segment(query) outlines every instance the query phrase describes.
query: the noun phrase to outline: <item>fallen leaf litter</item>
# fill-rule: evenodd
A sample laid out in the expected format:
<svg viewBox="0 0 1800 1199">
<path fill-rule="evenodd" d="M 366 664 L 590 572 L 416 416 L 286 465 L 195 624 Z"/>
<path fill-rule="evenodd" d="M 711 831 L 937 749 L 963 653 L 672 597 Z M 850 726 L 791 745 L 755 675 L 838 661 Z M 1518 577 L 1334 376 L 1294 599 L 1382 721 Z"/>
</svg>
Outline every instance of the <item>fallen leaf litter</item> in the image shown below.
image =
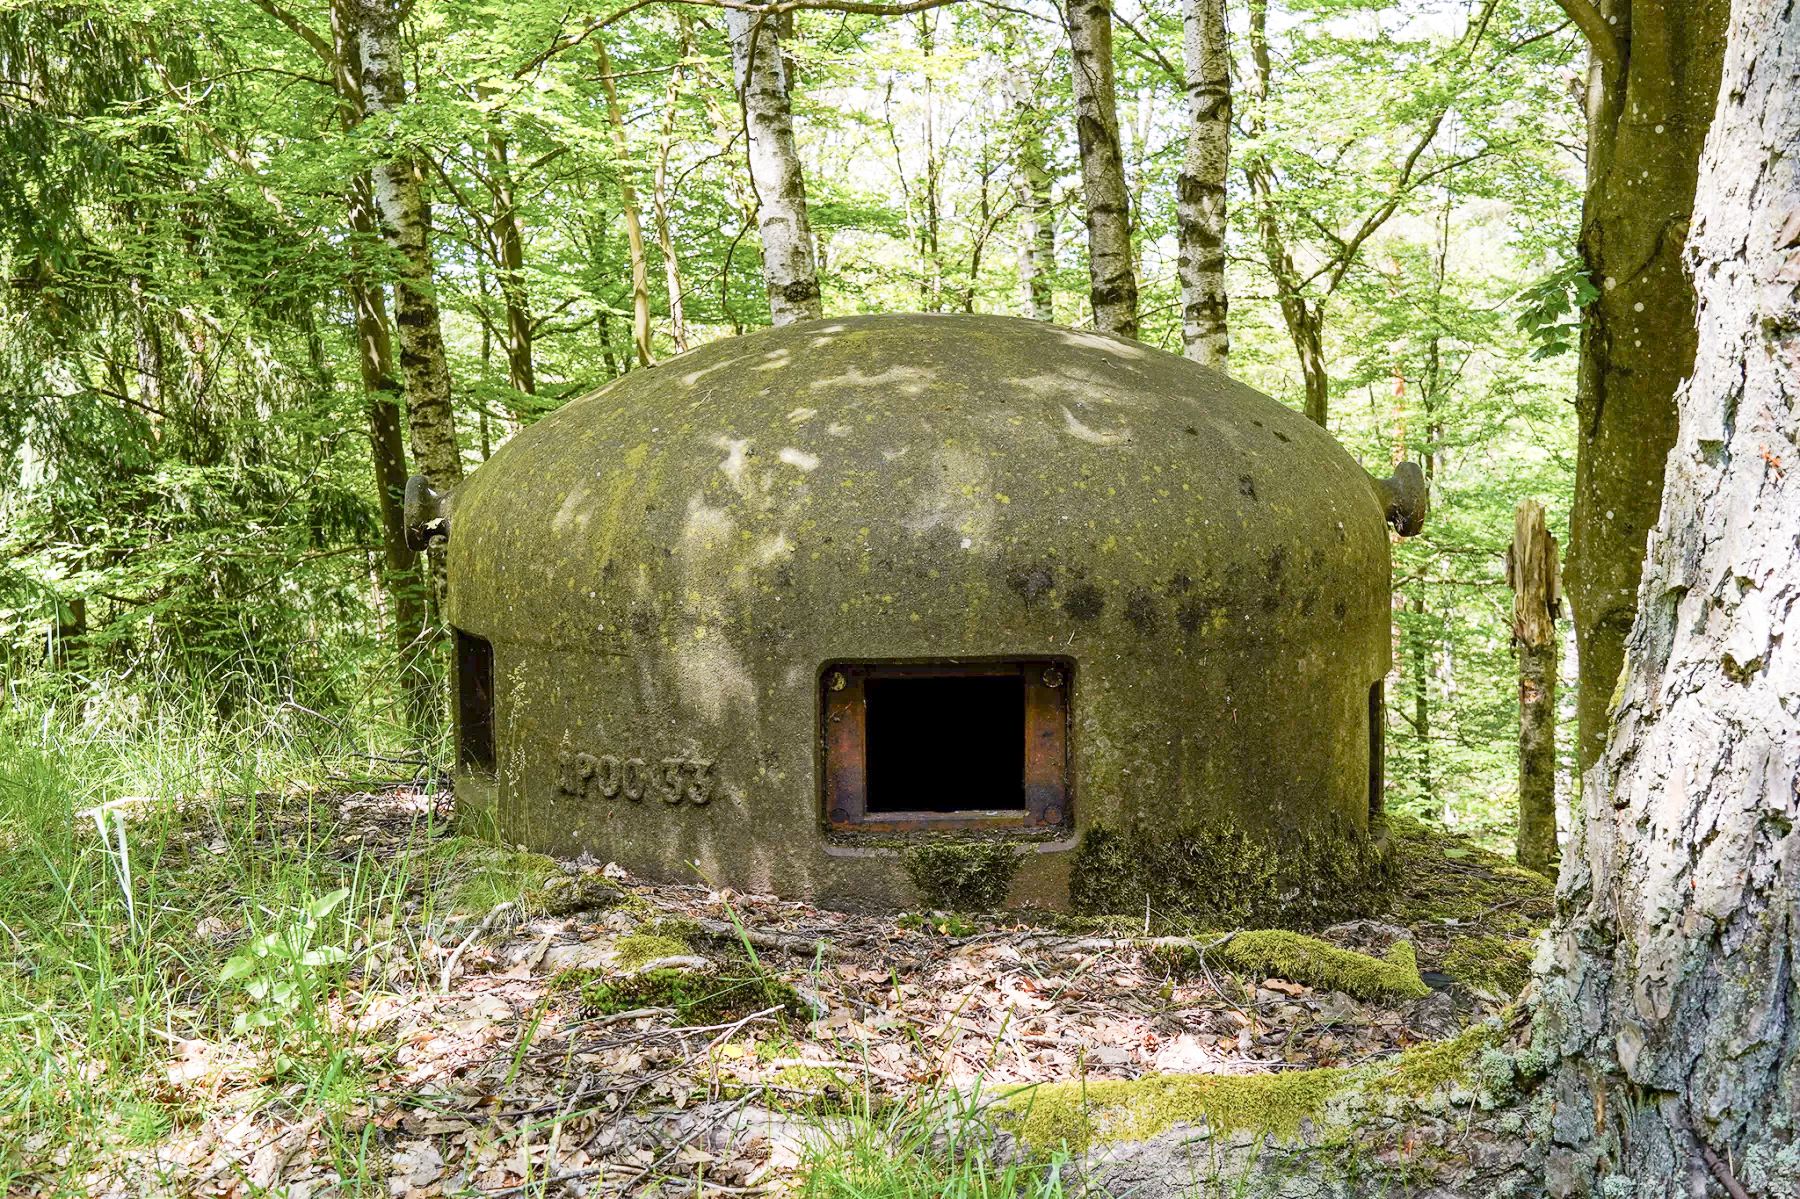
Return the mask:
<svg viewBox="0 0 1800 1199">
<path fill-rule="evenodd" d="M 1240 978 L 1204 956 L 1211 938 L 1140 938 L 1060 932 L 1046 914 L 952 921 L 839 913 L 769 896 L 642 882 L 611 865 L 571 863 L 554 891 L 610 895 L 624 901 L 550 918 L 510 902 L 413 927 L 371 929 L 330 1011 L 361 1046 L 363 1097 L 340 1112 L 340 1132 L 366 1147 L 348 1177 L 326 1141 L 322 1113 L 295 1107 L 301 1088 L 267 1086 L 265 1064 L 244 1044 L 170 1032 L 164 1073 L 173 1098 L 196 1113 L 156 1145 L 114 1152 L 87 1182 L 89 1195 L 281 1195 L 297 1199 L 373 1193 L 371 1183 L 397 1199 L 484 1194 L 757 1194 L 788 1189 L 809 1143 L 831 1124 L 818 1113 L 874 1108 L 939 1088 L 996 1090 L 1075 1078 L 1128 1079 L 1151 1073 L 1249 1074 L 1369 1061 L 1447 1034 L 1497 1009 L 1505 996 L 1459 991 L 1385 1004 L 1276 978 Z M 622 980 L 617 942 L 647 927 L 685 927 L 692 953 L 636 969 L 745 969 L 752 949 L 763 971 L 789 984 L 810 1018 L 796 1018 L 780 1003 L 711 1024 L 683 1026 L 668 1006 L 584 1013 L 581 989 L 558 984 L 572 976 Z M 387 862 L 433 852 L 425 827 L 430 801 L 405 788 L 335 798 L 339 853 Z M 1407 938 L 1430 973 L 1470 930 L 1514 937 L 1549 912 L 1539 893 L 1499 902 L 1499 928 L 1444 917 L 1409 925 L 1363 919 L 1320 931 L 1323 940 L 1375 954 Z M 205 940 L 230 944 L 229 927 L 210 915 L 195 930 Z M 1441 864 L 1459 876 L 1482 870 L 1461 854 Z M 1184 960 L 1168 948 L 1201 949 Z M 936 927 L 976 930 L 946 937 Z"/>
</svg>

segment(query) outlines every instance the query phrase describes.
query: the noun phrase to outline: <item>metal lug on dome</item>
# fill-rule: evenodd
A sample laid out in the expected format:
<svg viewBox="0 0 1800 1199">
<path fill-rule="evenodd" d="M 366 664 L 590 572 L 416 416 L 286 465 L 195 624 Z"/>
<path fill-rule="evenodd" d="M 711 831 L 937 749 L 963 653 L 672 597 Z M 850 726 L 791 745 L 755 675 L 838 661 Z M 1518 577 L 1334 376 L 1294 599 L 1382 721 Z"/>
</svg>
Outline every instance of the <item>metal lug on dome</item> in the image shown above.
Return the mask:
<svg viewBox="0 0 1800 1199">
<path fill-rule="evenodd" d="M 1386 479 L 1374 480 L 1383 500 L 1386 519 L 1401 536 L 1414 536 L 1422 530 L 1429 512 L 1429 488 L 1421 467 L 1415 462 L 1403 461 L 1397 464 L 1392 475 Z"/>
<path fill-rule="evenodd" d="M 449 517 L 444 504 L 445 496 L 433 489 L 425 475 L 415 474 L 408 479 L 404 493 L 403 510 L 403 522 L 406 545 L 412 551 L 423 551 L 435 540 L 449 538 Z"/>
</svg>

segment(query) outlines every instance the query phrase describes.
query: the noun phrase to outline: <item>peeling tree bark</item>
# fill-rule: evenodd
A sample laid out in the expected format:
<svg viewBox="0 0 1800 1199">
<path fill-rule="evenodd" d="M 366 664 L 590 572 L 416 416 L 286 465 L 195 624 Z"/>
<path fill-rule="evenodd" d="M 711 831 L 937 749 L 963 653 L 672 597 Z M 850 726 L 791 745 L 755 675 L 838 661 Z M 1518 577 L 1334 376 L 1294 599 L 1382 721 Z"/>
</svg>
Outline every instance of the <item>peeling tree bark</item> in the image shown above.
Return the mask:
<svg viewBox="0 0 1800 1199">
<path fill-rule="evenodd" d="M 408 473 L 402 412 L 404 394 L 393 368 L 392 344 L 385 297 L 367 262 L 367 247 L 379 231 L 370 179 L 366 172 L 353 179 L 348 193 L 348 221 L 353 237 L 348 291 L 353 305 L 360 377 L 367 405 L 371 454 L 383 535 L 385 579 L 393 604 L 393 637 L 412 729 L 424 735 L 431 727 L 433 710 L 430 675 L 423 667 L 426 614 L 417 556 L 407 545 L 403 514 L 403 496 Z M 332 68 L 342 127 L 348 132 L 365 117 L 360 58 L 353 15 L 344 3 L 334 3 L 331 10 Z"/>
<path fill-rule="evenodd" d="M 1665 458 L 1676 436 L 1675 392 L 1695 360 L 1694 293 L 1682 263 L 1702 145 L 1717 93 L 1727 0 L 1666 0 L 1636 4 L 1626 0 L 1561 0 L 1592 45 L 1588 86 L 1588 158 L 1580 243 L 1582 258 L 1599 296 L 1584 312 L 1577 397 L 1578 447 L 1566 580 L 1575 623 L 1580 679 L 1578 698 L 1580 764 L 1584 772 L 1597 762 L 1608 734 L 1608 709 L 1623 663 L 1648 531 L 1658 512 Z"/>
<path fill-rule="evenodd" d="M 758 202 L 757 222 L 762 244 L 764 273 L 774 326 L 822 317 L 823 310 L 814 247 L 807 210 L 803 172 L 794 136 L 789 86 L 774 15 L 734 8 L 724 11 L 731 44 L 735 84 L 743 110 L 747 134 L 750 173 Z"/>
<path fill-rule="evenodd" d="M 1045 121 L 1042 106 L 1027 72 L 1017 72 L 1007 78 L 1014 118 L 1015 154 L 1014 188 L 1018 212 L 1018 270 L 1025 316 L 1042 321 L 1054 320 L 1055 229 L 1052 213 L 1052 192 L 1044 145 Z"/>
<path fill-rule="evenodd" d="M 1187 0 L 1184 15 L 1184 56 L 1189 119 L 1183 166 L 1178 179 L 1178 213 L 1179 269 L 1183 292 L 1183 344 L 1186 357 L 1222 371 L 1228 369 L 1229 345 L 1225 275 L 1226 195 L 1231 117 L 1230 64 L 1224 0 Z"/>
<path fill-rule="evenodd" d="M 451 383 L 442 340 L 427 228 L 428 216 L 416 161 L 410 151 L 395 144 L 392 155 L 371 171 L 372 192 L 381 235 L 395 255 L 398 272 L 394 285 L 394 314 L 414 460 L 434 489 L 445 493 L 463 477 L 451 395 Z M 392 141 L 406 98 L 401 46 L 401 9 L 387 0 L 340 0 L 353 17 L 360 70 L 359 88 L 367 120 L 377 121 L 380 134 Z"/>
<path fill-rule="evenodd" d="M 1090 293 L 1095 328 L 1133 339 L 1138 333 L 1137 286 L 1133 263 L 1129 198 L 1119 140 L 1113 67 L 1111 4 L 1106 0 L 1078 0 L 1067 7 L 1067 26 L 1072 54 L 1072 80 L 1088 234 Z"/>
<path fill-rule="evenodd" d="M 1553 1195 L 1596 1193 L 1635 1179 L 1635 1194 L 1800 1194 L 1800 984 L 1795 961 L 1800 913 L 1800 639 L 1791 635 L 1800 591 L 1800 177 L 1800 12 L 1774 0 L 1739 0 L 1733 5 L 1720 96 L 1701 167 L 1686 262 L 1696 280 L 1698 344 L 1692 375 L 1677 397 L 1678 436 L 1668 460 L 1659 521 L 1651 532 L 1618 704 L 1605 754 L 1585 776 L 1584 813 L 1558 898 L 1564 911 L 1543 1010 L 1563 1056 L 1555 1078 L 1549 1189 Z"/>
<path fill-rule="evenodd" d="M 1520 708 L 1517 861 L 1528 868 L 1556 876 L 1558 847 L 1555 811 L 1556 750 L 1555 745 L 1558 642 L 1554 625 L 1562 607 L 1557 542 L 1548 532 L 1543 506 L 1525 499 L 1516 510 L 1514 536 L 1506 555 L 1506 578 L 1515 593 L 1512 617 L 1512 638 L 1519 662 L 1519 704 Z"/>
</svg>

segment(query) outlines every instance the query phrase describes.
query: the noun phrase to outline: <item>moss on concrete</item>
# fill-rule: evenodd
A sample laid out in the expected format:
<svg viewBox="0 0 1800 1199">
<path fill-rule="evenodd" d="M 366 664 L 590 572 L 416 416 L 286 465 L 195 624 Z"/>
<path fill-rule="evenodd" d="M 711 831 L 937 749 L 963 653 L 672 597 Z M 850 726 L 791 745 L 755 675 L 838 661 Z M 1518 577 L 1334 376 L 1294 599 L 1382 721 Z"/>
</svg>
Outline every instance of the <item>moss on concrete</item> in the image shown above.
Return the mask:
<svg viewBox="0 0 1800 1199">
<path fill-rule="evenodd" d="M 971 912 L 996 910 L 1004 904 L 1010 883 L 1023 858 L 1011 844 L 1004 842 L 962 841 L 945 840 L 912 846 L 903 854 L 903 864 L 922 905 L 929 908 Z"/>
<path fill-rule="evenodd" d="M 683 941 L 670 937 L 654 935 L 634 934 L 619 938 L 615 945 L 616 960 L 621 969 L 631 970 L 658 959 L 681 956 L 690 953 L 690 947 Z"/>
<path fill-rule="evenodd" d="M 1399 864 L 1378 827 L 1368 836 L 1350 827 L 1269 835 L 1224 822 L 1179 826 L 1089 827 L 1075 856 L 1070 879 L 1070 901 L 1078 913 L 1142 915 L 1147 906 L 1165 918 L 1292 927 L 1382 912 L 1391 904 L 1399 878 Z"/>
<path fill-rule="evenodd" d="M 1416 999 L 1430 994 L 1430 988 L 1422 981 L 1412 944 L 1402 941 L 1391 946 L 1383 960 L 1334 946 L 1312 937 L 1281 930 L 1263 930 L 1240 933 L 1216 950 L 1219 958 L 1231 967 L 1260 977 L 1275 976 L 1316 988 L 1341 991 L 1363 1000 Z"/>
<path fill-rule="evenodd" d="M 1310 1122 L 1327 1141 L 1351 1128 L 1358 1101 L 1422 1100 L 1445 1088 L 1480 1083 L 1483 1055 L 1493 1048 L 1498 1033 L 1483 1024 L 1449 1040 L 1414 1047 L 1388 1060 L 1352 1068 L 1328 1068 L 1236 1077 L 1209 1075 L 1150 1075 L 1130 1081 L 1077 1081 L 1022 1088 L 1001 1099 L 998 1117 L 1035 1153 L 1065 1148 L 1076 1155 L 1095 1145 L 1148 1140 L 1180 1125 L 1204 1126 L 1212 1135 L 1245 1132 L 1292 1140 Z"/>
</svg>

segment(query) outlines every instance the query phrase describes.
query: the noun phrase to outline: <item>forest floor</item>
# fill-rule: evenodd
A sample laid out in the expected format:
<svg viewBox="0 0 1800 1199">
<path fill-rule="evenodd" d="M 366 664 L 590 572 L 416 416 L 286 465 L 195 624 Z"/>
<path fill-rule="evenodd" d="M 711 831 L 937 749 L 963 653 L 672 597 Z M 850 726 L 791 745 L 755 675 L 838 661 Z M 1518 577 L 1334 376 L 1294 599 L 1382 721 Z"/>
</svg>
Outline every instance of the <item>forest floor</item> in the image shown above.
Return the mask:
<svg viewBox="0 0 1800 1199">
<path fill-rule="evenodd" d="M 1455 1032 L 1500 1010 L 1524 982 L 1534 934 L 1552 915 L 1550 883 L 1472 845 L 1409 820 L 1392 823 L 1404 865 L 1403 893 L 1390 914 L 1310 931 L 1324 944 L 1379 956 L 1400 940 L 1412 944 L 1427 994 L 1396 994 L 1368 972 L 1339 979 L 1305 940 L 1291 979 L 1232 950 L 1232 929 L 1171 931 L 1144 920 L 1078 920 L 1047 913 L 850 915 L 765 896 L 642 882 L 605 863 L 558 862 L 461 838 L 416 789 L 191 804 L 156 829 L 154 859 L 168 897 L 191 896 L 163 941 L 181 941 L 171 997 L 141 1060 L 113 1068 L 134 1078 L 115 1112 L 75 1139 L 51 1124 L 14 1129 L 7 1194 L 434 1197 L 464 1195 L 849 1193 L 858 1187 L 820 1184 L 819 1162 L 842 1159 L 857 1138 L 924 1150 L 980 1123 L 982 1098 L 1038 1083 L 1176 1073 L 1244 1075 L 1367 1062 Z M 280 910 L 217 885 L 219 861 L 260 845 L 276 856 L 305 852 L 319 898 Z M 19 970 L 31 970 L 31 943 L 15 933 Z M 359 900 L 380 877 L 379 901 Z"/>
</svg>

